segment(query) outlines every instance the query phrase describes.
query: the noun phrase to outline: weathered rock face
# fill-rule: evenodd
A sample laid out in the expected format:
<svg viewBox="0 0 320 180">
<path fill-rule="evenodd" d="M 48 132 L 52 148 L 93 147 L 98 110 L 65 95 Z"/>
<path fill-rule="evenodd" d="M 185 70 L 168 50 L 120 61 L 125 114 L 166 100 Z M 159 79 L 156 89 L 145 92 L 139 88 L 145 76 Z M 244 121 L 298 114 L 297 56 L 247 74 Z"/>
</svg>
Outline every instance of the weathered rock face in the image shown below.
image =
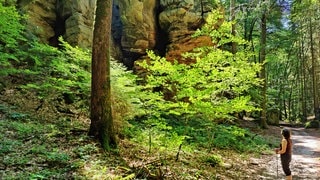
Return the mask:
<svg viewBox="0 0 320 180">
<path fill-rule="evenodd" d="M 173 0 L 160 0 L 160 4 L 163 10 L 159 15 L 159 22 L 161 29 L 168 33 L 168 39 L 169 43 L 167 47 L 167 51 L 166 58 L 169 60 L 181 60 L 181 53 L 191 51 L 194 47 L 198 47 L 203 45 L 207 45 L 211 43 L 211 39 L 207 37 L 191 38 L 191 36 L 195 31 L 197 29 L 203 25 L 205 17 L 207 13 L 211 11 L 213 5 L 206 0 L 179 0 L 181 1 Z"/>
<path fill-rule="evenodd" d="M 58 37 L 63 36 L 66 41 L 73 45 L 77 45 L 81 47 L 91 47 L 94 18 L 94 15 L 96 0 L 36 0 L 32 1 L 28 0 L 20 0 L 18 6 L 26 13 L 28 17 L 29 29 L 38 37 L 41 42 L 48 43 L 57 47 L 58 43 Z"/>
<path fill-rule="evenodd" d="M 28 17 L 28 28 L 41 42 L 45 43 L 49 43 L 49 39 L 55 35 L 54 27 L 56 19 L 55 6 L 55 4 L 56 0 L 36 0 L 32 1 L 26 0 L 20 0 L 18 6 L 21 7 L 22 11 L 25 12 Z"/>
<path fill-rule="evenodd" d="M 157 36 L 157 12 L 158 5 L 157 0 L 119 0 L 117 1 L 122 24 L 122 30 L 121 45 L 124 57 L 123 59 L 123 63 L 131 68 L 133 65 L 133 61 L 138 58 L 145 54 L 147 49 L 154 49 L 156 44 Z"/>
<path fill-rule="evenodd" d="M 126 51 L 135 53 L 144 54 L 146 49 L 153 49 L 156 43 L 156 35 L 157 31 L 156 22 L 156 11 L 157 5 L 156 0 L 120 0 L 119 3 L 120 12 L 121 16 L 121 20 L 123 24 L 123 27 L 121 43 L 123 50 Z"/>
<path fill-rule="evenodd" d="M 167 59 L 181 59 L 180 54 L 192 50 L 194 47 L 209 44 L 211 39 L 202 37 L 200 38 L 191 38 L 190 35 L 203 24 L 205 15 L 213 8 L 210 0 L 114 0 L 113 15 L 112 32 L 114 39 L 114 49 L 119 49 L 122 53 L 123 61 L 128 67 L 132 67 L 134 61 L 145 55 L 146 49 L 152 49 L 167 57 Z M 97 0 L 20 0 L 20 6 L 29 16 L 30 30 L 44 42 L 50 43 L 52 45 L 57 45 L 59 36 L 63 36 L 66 41 L 73 45 L 77 45 L 81 47 L 91 47 L 93 32 L 95 5 Z"/>
<path fill-rule="evenodd" d="M 58 16 L 62 18 L 62 24 L 65 19 L 65 32 L 64 36 L 66 41 L 73 45 L 78 45 L 81 47 L 91 47 L 93 35 L 94 15 L 96 3 L 96 0 L 57 0 L 57 7 L 58 5 L 57 12 Z"/>
</svg>

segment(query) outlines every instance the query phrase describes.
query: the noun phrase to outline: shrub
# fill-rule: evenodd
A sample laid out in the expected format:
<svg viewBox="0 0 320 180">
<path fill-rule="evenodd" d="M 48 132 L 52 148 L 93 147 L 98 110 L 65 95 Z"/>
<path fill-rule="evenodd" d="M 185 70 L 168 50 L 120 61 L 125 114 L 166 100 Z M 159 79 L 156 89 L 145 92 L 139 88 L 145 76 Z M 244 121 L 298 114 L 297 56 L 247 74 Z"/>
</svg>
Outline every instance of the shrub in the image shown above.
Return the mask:
<svg viewBox="0 0 320 180">
<path fill-rule="evenodd" d="M 206 156 L 204 160 L 204 161 L 212 166 L 212 167 L 221 166 L 223 163 L 222 157 L 219 155 L 213 155 L 215 154 L 207 156 Z"/>
<path fill-rule="evenodd" d="M 183 64 L 176 62 L 169 62 L 163 57 L 159 57 L 151 51 L 147 51 L 150 60 L 146 60 L 138 64 L 146 69 L 145 86 L 144 90 L 157 95 L 150 106 L 155 107 L 164 114 L 187 115 L 191 116 L 196 115 L 212 120 L 231 119 L 233 114 L 244 111 L 250 111 L 257 110 L 254 105 L 248 92 L 251 89 L 259 85 L 260 80 L 256 75 L 260 70 L 259 64 L 249 62 L 252 53 L 240 49 L 237 53 L 233 54 L 227 50 L 221 48 L 231 42 L 237 42 L 239 45 L 247 43 L 239 37 L 230 36 L 231 22 L 224 22 L 216 29 L 213 28 L 222 14 L 214 13 L 207 18 L 207 24 L 201 29 L 196 32 L 195 36 L 210 36 L 215 46 L 195 48 L 192 52 L 184 54 L 186 58 L 195 60 L 195 63 Z"/>
</svg>

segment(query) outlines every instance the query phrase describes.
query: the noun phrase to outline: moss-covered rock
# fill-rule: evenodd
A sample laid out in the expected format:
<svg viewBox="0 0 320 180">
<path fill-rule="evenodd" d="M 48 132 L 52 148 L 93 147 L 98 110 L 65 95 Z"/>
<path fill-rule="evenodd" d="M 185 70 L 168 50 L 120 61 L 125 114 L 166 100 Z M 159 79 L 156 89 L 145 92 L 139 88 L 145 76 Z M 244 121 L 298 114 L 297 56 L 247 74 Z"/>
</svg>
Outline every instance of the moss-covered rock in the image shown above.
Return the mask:
<svg viewBox="0 0 320 180">
<path fill-rule="evenodd" d="M 311 120 L 313 121 L 309 121 L 305 124 L 305 128 L 319 128 L 320 126 L 320 122 L 317 120 Z"/>
</svg>

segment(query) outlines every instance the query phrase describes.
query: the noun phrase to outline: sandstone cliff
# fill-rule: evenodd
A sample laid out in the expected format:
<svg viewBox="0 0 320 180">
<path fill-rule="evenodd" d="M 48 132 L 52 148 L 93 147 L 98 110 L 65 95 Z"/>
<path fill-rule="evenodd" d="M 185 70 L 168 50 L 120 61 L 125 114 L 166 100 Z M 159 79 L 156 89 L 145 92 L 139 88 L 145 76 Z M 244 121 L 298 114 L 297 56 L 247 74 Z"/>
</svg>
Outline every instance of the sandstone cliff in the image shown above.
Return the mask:
<svg viewBox="0 0 320 180">
<path fill-rule="evenodd" d="M 120 53 L 114 53 L 121 57 L 121 61 L 129 67 L 132 67 L 134 61 L 144 56 L 147 49 L 152 49 L 171 60 L 175 59 L 179 60 L 182 52 L 189 51 L 197 46 L 210 43 L 210 39 L 206 38 L 200 38 L 196 39 L 189 37 L 193 32 L 203 24 L 206 15 L 213 7 L 212 0 L 114 0 L 112 30 L 112 34 L 114 41 L 114 48 Z M 54 46 L 58 44 L 57 38 L 62 35 L 65 40 L 71 44 L 86 48 L 90 48 L 92 40 L 95 6 L 97 0 L 18 0 L 18 7 L 29 16 L 28 25 L 30 31 L 43 42 L 48 43 Z"/>
<path fill-rule="evenodd" d="M 28 27 L 31 31 L 41 42 L 48 43 L 55 46 L 58 44 L 57 38 L 62 35 L 66 41 L 73 45 L 77 45 L 81 47 L 91 47 L 94 18 L 95 4 L 96 0 L 28 0 L 18 0 L 18 6 L 28 17 Z"/>
</svg>

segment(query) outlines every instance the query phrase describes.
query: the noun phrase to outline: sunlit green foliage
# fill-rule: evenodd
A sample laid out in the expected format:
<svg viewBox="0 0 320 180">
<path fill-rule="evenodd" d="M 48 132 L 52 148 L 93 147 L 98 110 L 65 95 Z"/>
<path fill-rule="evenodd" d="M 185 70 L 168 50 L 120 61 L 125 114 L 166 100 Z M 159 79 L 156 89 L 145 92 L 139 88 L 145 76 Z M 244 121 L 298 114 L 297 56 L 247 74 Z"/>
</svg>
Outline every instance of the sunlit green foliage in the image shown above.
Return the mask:
<svg viewBox="0 0 320 180">
<path fill-rule="evenodd" d="M 20 22 L 22 18 L 17 11 L 13 6 L 8 7 L 4 7 L 1 2 L 0 5 L 0 53 L 1 51 L 0 58 L 0 68 L 2 69 L 6 69 L 5 71 L 3 70 L 0 71 L 0 76 L 5 75 L 9 72 L 14 71 L 14 70 L 11 66 L 10 61 L 19 61 L 19 54 L 16 49 L 18 46 L 20 41 L 25 41 L 25 40 L 22 34 L 24 27 Z"/>
<path fill-rule="evenodd" d="M 144 146 L 150 153 L 157 153 L 160 157 L 168 154 L 175 155 L 181 145 L 184 152 L 191 152 L 198 148 L 206 152 L 211 152 L 212 149 L 234 150 L 241 153 L 246 152 L 255 153 L 268 152 L 270 146 L 275 147 L 278 145 L 278 141 L 274 142 L 270 139 L 266 139 L 259 135 L 251 132 L 247 129 L 240 128 L 233 125 L 218 125 L 211 122 L 207 122 L 206 120 L 190 120 L 187 122 L 183 122 L 178 119 L 171 119 L 166 122 L 163 120 L 157 123 L 146 122 L 142 124 L 140 123 L 133 123 L 134 126 L 125 133 L 132 139 L 132 141 Z"/>
<path fill-rule="evenodd" d="M 269 147 L 266 145 L 267 141 L 260 136 L 256 134 L 254 134 L 247 130 L 234 126 L 224 126 L 218 125 L 216 132 L 215 130 L 214 146 L 224 149 L 234 149 L 240 152 L 256 152 L 258 153 L 268 149 Z"/>
<path fill-rule="evenodd" d="M 165 101 L 160 99 L 152 104 L 168 114 L 182 115 L 185 114 L 196 114 L 204 116 L 208 119 L 214 120 L 219 119 L 230 118 L 233 113 L 240 112 L 244 110 L 248 111 L 257 110 L 250 101 L 249 90 L 259 85 L 260 80 L 256 77 L 261 65 L 248 62 L 251 54 L 245 50 L 239 51 L 235 54 L 220 48 L 231 42 L 236 42 L 243 45 L 245 41 L 238 37 L 234 37 L 229 33 L 231 25 L 231 23 L 225 21 L 216 29 L 213 28 L 219 19 L 215 12 L 208 17 L 207 24 L 202 29 L 197 31 L 195 36 L 200 36 L 205 35 L 211 37 L 214 45 L 209 47 L 201 47 L 196 49 L 192 52 L 186 54 L 186 57 L 196 59 L 195 63 L 188 65 L 168 62 L 166 59 L 155 55 L 152 51 L 148 51 L 148 54 L 151 59 L 150 62 L 145 61 L 139 64 L 147 70 L 147 75 L 145 89 L 152 91 L 158 94 L 170 94 Z M 155 90 L 160 88 L 160 92 Z"/>
<path fill-rule="evenodd" d="M 195 63 L 188 64 L 188 65 L 175 62 L 169 62 L 164 58 L 158 56 L 151 51 L 147 51 L 148 55 L 150 59 L 139 63 L 145 69 L 146 75 L 142 82 L 141 92 L 137 97 L 140 101 L 140 106 L 144 111 L 145 116 L 141 117 L 145 121 L 135 124 L 126 132 L 133 140 L 142 144 L 152 153 L 157 152 L 161 153 L 172 152 L 182 146 L 184 150 L 198 148 L 204 148 L 210 150 L 211 148 L 232 149 L 242 152 L 247 151 L 257 152 L 267 147 L 263 145 L 267 142 L 260 137 L 256 137 L 248 131 L 234 126 L 224 126 L 215 124 L 214 121 L 223 119 L 228 120 L 232 119 L 234 114 L 243 111 L 250 111 L 259 109 L 250 100 L 249 91 L 260 85 L 260 80 L 256 77 L 261 65 L 249 62 L 252 53 L 240 49 L 235 55 L 227 50 L 229 42 L 236 42 L 240 45 L 246 43 L 242 38 L 231 36 L 230 31 L 231 23 L 227 22 L 223 22 L 217 29 L 211 28 L 222 18 L 216 11 L 208 17 L 207 24 L 200 30 L 198 30 L 194 36 L 208 36 L 212 38 L 213 46 L 196 48 L 193 52 L 186 53 L 185 57 L 190 59 L 195 59 Z"/>
<path fill-rule="evenodd" d="M 1 2 L 0 5 L 0 43 L 2 48 L 6 47 L 11 48 L 16 47 L 18 44 L 18 40 L 20 40 L 24 39 L 22 35 L 22 33 L 24 29 L 24 26 L 19 22 L 22 20 L 22 16 L 18 13 L 14 6 L 4 7 Z"/>
<path fill-rule="evenodd" d="M 178 134 L 178 133 L 174 131 L 172 126 L 168 125 L 164 119 L 152 119 L 150 118 L 142 124 L 143 125 L 138 124 L 129 132 L 131 136 L 133 141 L 145 146 L 151 154 L 156 152 L 160 154 L 161 154 L 167 151 L 174 151 L 178 148 L 180 144 L 182 144 L 186 136 L 182 136 Z"/>
</svg>

